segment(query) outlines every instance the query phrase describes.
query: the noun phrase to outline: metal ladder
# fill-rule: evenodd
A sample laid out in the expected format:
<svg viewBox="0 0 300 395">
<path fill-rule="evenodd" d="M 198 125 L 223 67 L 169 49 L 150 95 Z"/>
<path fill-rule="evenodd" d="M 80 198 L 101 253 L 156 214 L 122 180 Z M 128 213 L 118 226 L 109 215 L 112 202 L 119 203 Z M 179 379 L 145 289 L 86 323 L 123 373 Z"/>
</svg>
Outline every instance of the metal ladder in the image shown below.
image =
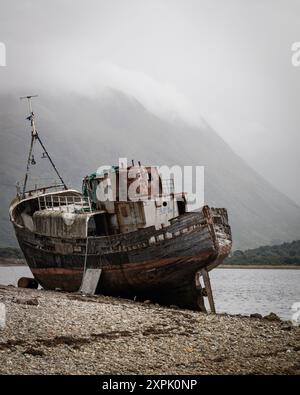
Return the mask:
<svg viewBox="0 0 300 395">
<path fill-rule="evenodd" d="M 87 237 L 86 245 L 86 249 L 84 265 L 84 269 L 81 286 L 80 285 L 79 293 L 87 295 L 94 295 L 96 291 L 101 275 L 102 271 L 102 268 L 88 268 L 87 266 L 88 244 L 89 238 Z"/>
</svg>

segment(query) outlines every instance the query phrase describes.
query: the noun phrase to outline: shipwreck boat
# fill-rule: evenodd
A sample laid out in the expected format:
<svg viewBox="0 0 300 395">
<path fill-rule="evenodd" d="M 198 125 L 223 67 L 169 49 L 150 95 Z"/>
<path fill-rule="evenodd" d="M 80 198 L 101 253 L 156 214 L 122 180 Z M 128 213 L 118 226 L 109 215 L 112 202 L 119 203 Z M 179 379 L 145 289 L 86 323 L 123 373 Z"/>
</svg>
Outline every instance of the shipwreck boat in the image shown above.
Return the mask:
<svg viewBox="0 0 300 395">
<path fill-rule="evenodd" d="M 149 300 L 166 305 L 175 305 L 182 308 L 206 311 L 204 296 L 208 297 L 211 310 L 215 311 L 208 273 L 222 262 L 230 253 L 232 241 L 230 228 L 226 209 L 205 206 L 195 211 L 188 212 L 186 193 L 175 193 L 169 183 L 168 188 L 155 168 L 132 164 L 125 167 L 112 167 L 106 170 L 84 178 L 82 192 L 67 187 L 55 166 L 40 138 L 35 126 L 34 114 L 31 108 L 31 97 L 27 97 L 30 104 L 30 114 L 28 118 L 32 125 L 31 143 L 24 185 L 10 205 L 10 217 L 21 249 L 34 278 L 43 288 L 52 290 L 59 289 L 64 291 L 94 293 L 141 300 Z M 35 142 L 39 142 L 44 150 L 43 155 L 49 159 L 62 184 L 27 190 L 26 186 L 33 156 L 32 152 Z M 134 188 L 136 195 L 128 201 L 128 194 L 134 183 L 138 186 Z M 111 200 L 101 198 L 103 193 L 110 193 Z M 126 180 L 126 188 L 122 190 L 121 180 Z M 118 187 L 110 191 L 113 180 Z M 156 187 L 152 189 L 154 177 Z M 134 171 L 135 177 L 129 177 Z"/>
</svg>

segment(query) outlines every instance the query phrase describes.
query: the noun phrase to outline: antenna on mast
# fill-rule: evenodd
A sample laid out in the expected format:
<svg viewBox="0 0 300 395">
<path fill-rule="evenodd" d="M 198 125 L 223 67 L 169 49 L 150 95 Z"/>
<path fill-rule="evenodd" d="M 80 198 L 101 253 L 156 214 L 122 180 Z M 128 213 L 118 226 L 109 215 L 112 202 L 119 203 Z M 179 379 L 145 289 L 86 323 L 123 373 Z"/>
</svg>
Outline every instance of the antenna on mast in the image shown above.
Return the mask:
<svg viewBox="0 0 300 395">
<path fill-rule="evenodd" d="M 56 167 L 40 138 L 36 128 L 35 121 L 35 115 L 32 108 L 32 98 L 38 97 L 38 95 L 30 95 L 28 96 L 20 97 L 21 100 L 28 99 L 29 115 L 26 119 L 30 121 L 32 130 L 31 131 L 31 141 L 30 146 L 27 163 L 26 172 L 24 180 L 23 191 L 23 197 L 25 197 L 26 187 L 28 179 L 29 173 L 30 165 L 35 163 L 34 157 L 32 153 L 33 149 L 34 143 L 37 139 L 43 149 L 43 156 L 48 158 L 53 168 L 60 180 L 65 190 L 68 189 L 66 185 Z"/>
</svg>

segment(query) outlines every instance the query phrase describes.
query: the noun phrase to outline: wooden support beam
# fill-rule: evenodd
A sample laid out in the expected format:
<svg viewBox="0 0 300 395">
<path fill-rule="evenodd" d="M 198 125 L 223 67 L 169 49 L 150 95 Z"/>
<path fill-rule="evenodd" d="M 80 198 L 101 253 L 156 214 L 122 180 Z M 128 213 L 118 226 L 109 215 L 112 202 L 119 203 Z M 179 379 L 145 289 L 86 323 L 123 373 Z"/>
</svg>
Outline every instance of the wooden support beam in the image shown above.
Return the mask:
<svg viewBox="0 0 300 395">
<path fill-rule="evenodd" d="M 201 271 L 201 275 L 202 275 L 206 292 L 208 299 L 211 312 L 211 313 L 215 314 L 216 312 L 213 296 L 210 279 L 207 269 L 202 269 Z"/>
</svg>

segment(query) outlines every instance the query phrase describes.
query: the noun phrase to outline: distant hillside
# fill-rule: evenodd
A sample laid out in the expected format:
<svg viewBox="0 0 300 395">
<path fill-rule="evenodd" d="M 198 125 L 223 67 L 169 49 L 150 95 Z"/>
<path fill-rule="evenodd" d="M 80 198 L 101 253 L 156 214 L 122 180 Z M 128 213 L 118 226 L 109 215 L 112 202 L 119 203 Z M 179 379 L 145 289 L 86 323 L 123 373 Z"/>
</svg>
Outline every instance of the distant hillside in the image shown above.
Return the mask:
<svg viewBox="0 0 300 395">
<path fill-rule="evenodd" d="M 119 92 L 109 90 L 107 95 L 93 99 L 71 93 L 58 92 L 56 97 L 51 97 L 47 93 L 39 92 L 39 98 L 34 102 L 37 119 L 37 127 L 58 168 L 68 184 L 76 188 L 80 188 L 82 177 L 93 172 L 101 165 L 117 164 L 119 157 L 141 160 L 142 164 L 161 165 L 205 165 L 205 202 L 211 206 L 227 208 L 233 235 L 234 249 L 254 248 L 258 246 L 291 241 L 300 238 L 300 208 L 260 176 L 222 140 L 218 134 L 208 126 L 192 127 L 179 120 L 175 121 L 167 121 L 154 115 L 135 99 Z M 0 96 L 0 246 L 16 246 L 16 241 L 8 216 L 9 202 L 16 192 L 14 183 L 23 177 L 26 162 L 30 136 L 29 126 L 25 126 L 26 103 L 20 103 L 17 94 L 12 96 Z M 35 158 L 37 165 L 33 171 L 39 171 L 40 175 L 48 177 L 45 160 L 41 159 L 42 153 L 37 151 Z"/>
<path fill-rule="evenodd" d="M 225 264 L 236 265 L 253 265 L 251 264 L 260 265 L 300 265 L 300 240 L 289 243 L 284 243 L 279 245 L 269 246 L 262 246 L 258 248 L 253 249 L 249 249 L 245 251 L 237 250 L 234 252 L 232 256 L 226 259 Z"/>
<path fill-rule="evenodd" d="M 0 248 L 0 266 L 13 266 L 17 265 L 18 266 L 26 264 L 25 261 L 23 254 L 20 249 L 7 247 L 8 248 Z"/>
<path fill-rule="evenodd" d="M 4 248 L 0 248 L 0 259 L 11 259 L 9 258 L 16 259 L 24 259 L 24 258 L 23 254 L 19 248 L 2 247 Z"/>
</svg>

